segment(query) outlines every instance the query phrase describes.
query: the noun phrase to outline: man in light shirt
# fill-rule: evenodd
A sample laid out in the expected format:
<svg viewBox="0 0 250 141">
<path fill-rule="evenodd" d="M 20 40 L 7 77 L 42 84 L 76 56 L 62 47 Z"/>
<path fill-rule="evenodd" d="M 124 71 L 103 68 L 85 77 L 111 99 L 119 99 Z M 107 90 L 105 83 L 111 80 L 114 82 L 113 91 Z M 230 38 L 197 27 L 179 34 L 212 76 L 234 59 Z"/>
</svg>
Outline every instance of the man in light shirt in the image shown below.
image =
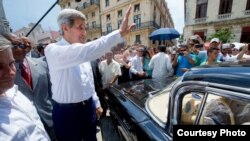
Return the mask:
<svg viewBox="0 0 250 141">
<path fill-rule="evenodd" d="M 146 71 L 145 73 L 143 70 L 143 65 L 142 60 L 143 48 L 140 47 L 136 49 L 136 56 L 135 56 L 131 59 L 131 63 L 130 72 L 132 76 L 132 80 L 139 80 L 147 77 Z"/>
<path fill-rule="evenodd" d="M 53 112 L 52 112 L 56 135 L 58 140 L 69 141 L 96 141 L 96 115 L 98 119 L 103 111 L 98 98 L 96 94 L 94 86 L 92 69 L 89 61 L 95 60 L 107 52 L 114 46 L 119 43 L 123 42 L 123 37 L 129 33 L 134 26 L 134 24 L 128 25 L 128 20 L 132 6 L 129 6 L 120 29 L 91 42 L 85 43 L 86 34 L 85 25 L 86 16 L 79 11 L 72 9 L 63 9 L 60 13 L 57 20 L 63 36 L 62 40 L 56 43 L 50 44 L 45 48 L 45 54 L 48 64 L 51 78 L 53 95 L 52 98 L 55 102 L 54 103 Z"/>
<path fill-rule="evenodd" d="M 14 85 L 14 81 L 16 74 L 16 68 L 14 63 L 15 61 L 12 52 L 11 47 L 12 47 L 11 43 L 2 36 L 0 36 L 0 141 L 40 141 L 46 141 L 51 140 L 47 134 L 36 110 L 33 103 L 32 103 L 18 90 L 18 86 Z"/>
<path fill-rule="evenodd" d="M 166 46 L 159 46 L 158 48 L 159 52 L 155 55 L 152 58 L 149 63 L 149 67 L 153 69 L 152 76 L 152 78 L 157 78 L 157 79 L 170 77 L 171 75 L 172 77 L 173 73 L 172 65 L 170 57 L 166 54 L 165 55 Z"/>
<path fill-rule="evenodd" d="M 104 60 L 100 63 L 99 68 L 100 71 L 102 76 L 103 88 L 105 88 L 109 87 L 109 86 L 114 84 L 118 84 L 118 80 L 117 82 L 119 76 L 121 76 L 121 69 L 119 63 L 114 60 L 113 57 L 113 53 L 111 52 L 109 52 L 105 54 L 105 56 L 106 60 Z"/>
</svg>

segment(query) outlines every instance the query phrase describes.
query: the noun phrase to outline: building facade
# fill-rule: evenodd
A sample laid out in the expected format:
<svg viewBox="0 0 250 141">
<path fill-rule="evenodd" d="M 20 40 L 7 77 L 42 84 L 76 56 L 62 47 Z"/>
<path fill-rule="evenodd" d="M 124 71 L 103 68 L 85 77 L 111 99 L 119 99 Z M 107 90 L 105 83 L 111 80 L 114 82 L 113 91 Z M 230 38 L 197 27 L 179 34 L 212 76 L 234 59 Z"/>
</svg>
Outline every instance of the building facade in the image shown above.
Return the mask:
<svg viewBox="0 0 250 141">
<path fill-rule="evenodd" d="M 32 34 L 29 34 L 28 38 L 33 42 L 31 43 L 37 44 L 42 43 L 46 44 L 52 42 L 50 41 L 59 40 L 58 38 L 60 38 L 60 33 L 56 31 L 44 31 L 44 30 L 41 25 L 42 24 L 38 24 L 31 33 Z M 23 27 L 14 32 L 14 34 L 15 34 L 20 37 L 22 36 L 26 36 L 27 33 L 32 29 L 35 24 L 33 23 L 31 23 L 27 26 L 29 27 Z"/>
<path fill-rule="evenodd" d="M 250 43 L 250 0 L 185 0 L 184 4 L 185 12 L 185 18 L 184 37 L 184 41 L 188 39 L 192 35 L 197 34 L 201 36 L 204 40 L 208 40 L 208 38 L 218 30 L 222 28 L 227 28 L 231 30 L 233 38 L 230 42 L 243 42 Z"/>
<path fill-rule="evenodd" d="M 3 2 L 4 1 L 0 0 L 0 32 L 10 32 L 9 23 L 6 18 L 3 6 Z"/>
<path fill-rule="evenodd" d="M 86 15 L 87 19 L 86 23 L 87 29 L 87 39 L 92 40 L 101 36 L 109 33 L 115 30 L 119 29 L 123 18 L 127 9 L 130 4 L 132 5 L 131 15 L 128 23 L 136 22 L 136 28 L 130 34 L 125 37 L 128 44 L 133 44 L 137 43 L 142 44 L 148 46 L 152 46 L 153 42 L 148 39 L 151 32 L 161 27 L 174 27 L 173 21 L 166 3 L 165 0 L 60 0 L 60 5 L 62 9 L 67 8 L 71 8 L 76 9 L 80 11 Z"/>
</svg>

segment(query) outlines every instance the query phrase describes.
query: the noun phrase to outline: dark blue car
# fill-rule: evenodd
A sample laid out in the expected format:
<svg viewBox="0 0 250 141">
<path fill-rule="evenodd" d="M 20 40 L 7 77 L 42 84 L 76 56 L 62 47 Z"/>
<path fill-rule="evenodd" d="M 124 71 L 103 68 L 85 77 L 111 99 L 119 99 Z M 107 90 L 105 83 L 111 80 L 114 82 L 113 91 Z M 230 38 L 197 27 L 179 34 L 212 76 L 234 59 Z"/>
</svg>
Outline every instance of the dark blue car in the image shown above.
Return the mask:
<svg viewBox="0 0 250 141">
<path fill-rule="evenodd" d="M 107 91 L 109 105 L 112 117 L 116 123 L 118 131 L 124 140 L 173 140 L 173 125 L 241 125 L 250 124 L 250 62 L 244 62 L 242 63 L 228 63 L 211 66 L 205 66 L 192 69 L 176 80 L 172 78 L 161 80 L 148 79 L 139 81 L 130 82 L 115 86 L 110 87 Z"/>
</svg>

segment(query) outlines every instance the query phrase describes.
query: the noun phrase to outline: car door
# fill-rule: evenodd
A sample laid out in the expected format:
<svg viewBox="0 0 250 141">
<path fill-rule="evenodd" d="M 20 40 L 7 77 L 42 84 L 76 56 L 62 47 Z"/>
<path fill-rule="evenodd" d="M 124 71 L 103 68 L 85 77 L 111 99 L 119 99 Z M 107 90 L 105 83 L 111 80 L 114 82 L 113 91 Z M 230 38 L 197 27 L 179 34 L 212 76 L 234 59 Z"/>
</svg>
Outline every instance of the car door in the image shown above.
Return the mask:
<svg viewBox="0 0 250 141">
<path fill-rule="evenodd" d="M 238 87 L 221 85 L 215 84 L 204 83 L 190 82 L 183 82 L 176 86 L 175 85 L 171 93 L 171 103 L 170 101 L 172 107 L 170 111 L 170 125 L 169 131 L 172 135 L 173 125 L 234 125 L 246 125 L 250 124 L 250 93 L 248 89 Z"/>
</svg>

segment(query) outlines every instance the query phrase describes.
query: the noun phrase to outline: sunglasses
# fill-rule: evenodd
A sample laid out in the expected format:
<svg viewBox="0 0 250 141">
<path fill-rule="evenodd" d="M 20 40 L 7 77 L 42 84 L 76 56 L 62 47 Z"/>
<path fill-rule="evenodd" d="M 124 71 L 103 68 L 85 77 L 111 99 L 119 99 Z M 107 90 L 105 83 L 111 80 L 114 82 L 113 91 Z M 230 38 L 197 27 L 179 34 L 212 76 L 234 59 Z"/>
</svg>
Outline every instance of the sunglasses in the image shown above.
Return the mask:
<svg viewBox="0 0 250 141">
<path fill-rule="evenodd" d="M 231 51 L 238 51 L 240 50 L 234 49 Z"/>
<path fill-rule="evenodd" d="M 210 49 L 216 50 L 220 50 L 220 49 L 213 47 Z"/>
<path fill-rule="evenodd" d="M 20 43 L 18 44 L 11 44 L 14 46 L 12 48 L 16 49 L 17 48 L 26 49 L 28 47 L 24 44 Z"/>
</svg>

